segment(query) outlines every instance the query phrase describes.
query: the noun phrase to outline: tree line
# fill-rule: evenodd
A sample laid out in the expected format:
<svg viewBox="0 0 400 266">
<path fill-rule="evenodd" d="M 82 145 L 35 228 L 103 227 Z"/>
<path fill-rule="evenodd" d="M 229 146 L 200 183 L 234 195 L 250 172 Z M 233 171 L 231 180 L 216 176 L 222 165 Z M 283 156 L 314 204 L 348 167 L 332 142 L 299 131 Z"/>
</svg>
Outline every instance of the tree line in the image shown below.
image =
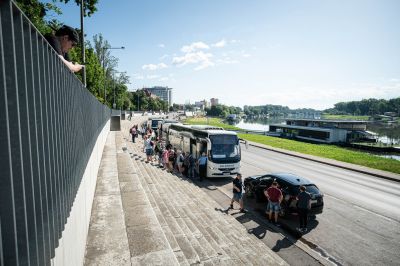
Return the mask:
<svg viewBox="0 0 400 266">
<path fill-rule="evenodd" d="M 266 115 L 273 116 L 278 116 L 290 114 L 303 113 L 317 113 L 321 111 L 319 111 L 311 108 L 307 108 L 291 109 L 286 106 L 279 105 L 265 104 L 267 105 L 257 106 L 244 106 L 244 112 L 247 116 L 251 117 L 266 116 Z"/>
<path fill-rule="evenodd" d="M 335 104 L 333 108 L 327 109 L 323 112 L 330 114 L 339 115 L 367 115 L 371 116 L 376 115 L 381 115 L 387 112 L 392 112 L 400 114 L 400 97 L 394 98 L 389 100 L 381 99 L 374 99 L 372 98 L 368 99 L 364 99 L 360 101 L 340 102 Z"/>
<path fill-rule="evenodd" d="M 111 55 L 110 44 L 100 33 L 94 36 L 92 41 L 86 40 L 84 45 L 85 49 L 86 87 L 98 100 L 111 108 L 115 102 L 116 109 L 131 110 L 151 110 L 155 111 L 168 109 L 168 104 L 157 98 L 151 98 L 142 89 L 135 92 L 129 92 L 127 86 L 130 82 L 130 78 L 126 72 L 118 71 L 118 58 Z M 63 23 L 54 18 L 50 20 L 46 19 L 49 13 L 62 14 L 61 9 L 56 6 L 56 2 L 68 3 L 70 0 L 54 0 L 51 2 L 42 2 L 38 0 L 16 0 L 16 4 L 25 14 L 40 32 L 42 35 L 51 34 L 61 27 Z M 89 17 L 97 10 L 96 6 L 99 0 L 84 0 L 84 7 L 85 17 Z M 70 59 L 74 62 L 82 64 L 81 52 L 82 46 L 78 45 L 69 52 Z M 79 79 L 82 80 L 82 72 L 76 74 Z M 80 0 L 73 0 L 78 5 L 80 5 Z M 81 30 L 75 29 L 79 32 Z"/>
</svg>

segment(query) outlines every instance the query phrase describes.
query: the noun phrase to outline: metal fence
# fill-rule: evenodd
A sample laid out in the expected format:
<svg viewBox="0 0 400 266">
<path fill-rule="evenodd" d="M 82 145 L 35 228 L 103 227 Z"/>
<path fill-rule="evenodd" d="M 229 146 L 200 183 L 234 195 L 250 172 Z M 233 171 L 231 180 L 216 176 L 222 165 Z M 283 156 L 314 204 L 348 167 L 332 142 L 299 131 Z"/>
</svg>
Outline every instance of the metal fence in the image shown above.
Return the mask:
<svg viewBox="0 0 400 266">
<path fill-rule="evenodd" d="M 111 110 L 99 103 L 68 68 L 62 63 L 55 52 L 19 9 L 10 0 L 0 0 L 0 146 L 0 265 L 49 265 L 63 231 L 85 168 L 99 133 L 110 118 Z"/>
</svg>

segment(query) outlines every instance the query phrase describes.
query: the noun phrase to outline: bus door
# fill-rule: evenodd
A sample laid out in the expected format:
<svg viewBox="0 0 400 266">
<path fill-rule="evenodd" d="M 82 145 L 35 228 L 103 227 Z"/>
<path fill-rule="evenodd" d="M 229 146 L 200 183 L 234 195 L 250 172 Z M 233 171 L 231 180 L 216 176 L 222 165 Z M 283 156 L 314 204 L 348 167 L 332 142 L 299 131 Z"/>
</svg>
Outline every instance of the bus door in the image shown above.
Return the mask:
<svg viewBox="0 0 400 266">
<path fill-rule="evenodd" d="M 190 151 L 189 151 L 191 155 L 195 158 L 197 158 L 196 149 L 196 140 L 191 138 L 190 141 Z"/>
</svg>

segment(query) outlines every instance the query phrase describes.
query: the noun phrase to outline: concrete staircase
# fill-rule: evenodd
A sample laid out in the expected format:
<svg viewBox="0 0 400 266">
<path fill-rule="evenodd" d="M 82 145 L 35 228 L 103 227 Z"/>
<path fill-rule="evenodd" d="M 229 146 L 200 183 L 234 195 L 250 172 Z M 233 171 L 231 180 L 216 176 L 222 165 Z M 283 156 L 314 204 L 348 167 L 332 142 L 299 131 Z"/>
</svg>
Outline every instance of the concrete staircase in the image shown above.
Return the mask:
<svg viewBox="0 0 400 266">
<path fill-rule="evenodd" d="M 159 168 L 157 163 L 144 163 L 143 145 L 140 136 L 136 143 L 132 143 L 128 134 L 128 123 L 123 120 L 122 129 L 116 135 L 118 173 L 124 217 L 132 264 L 155 265 L 190 265 L 194 264 L 213 265 L 288 265 L 256 237 L 248 232 L 233 216 L 217 211 L 222 208 L 189 179 L 171 174 Z"/>
</svg>

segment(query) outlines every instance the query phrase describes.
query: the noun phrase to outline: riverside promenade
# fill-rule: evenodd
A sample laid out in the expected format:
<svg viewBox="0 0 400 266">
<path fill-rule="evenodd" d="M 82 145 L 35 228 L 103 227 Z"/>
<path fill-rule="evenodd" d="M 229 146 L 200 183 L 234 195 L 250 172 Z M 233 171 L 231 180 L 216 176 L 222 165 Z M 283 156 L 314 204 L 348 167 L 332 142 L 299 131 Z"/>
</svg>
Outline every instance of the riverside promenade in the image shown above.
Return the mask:
<svg viewBox="0 0 400 266">
<path fill-rule="evenodd" d="M 189 179 L 171 174 L 161 169 L 155 164 L 144 162 L 143 141 L 139 137 L 137 143 L 132 143 L 128 133 L 130 125 L 139 121 L 127 121 L 121 120 L 121 131 L 111 131 L 108 136 L 104 150 L 98 175 L 85 254 L 85 265 L 252 265 L 288 265 L 283 260 L 253 234 L 248 233 L 244 226 L 230 215 L 226 215 L 216 210 L 223 208 Z"/>
</svg>

